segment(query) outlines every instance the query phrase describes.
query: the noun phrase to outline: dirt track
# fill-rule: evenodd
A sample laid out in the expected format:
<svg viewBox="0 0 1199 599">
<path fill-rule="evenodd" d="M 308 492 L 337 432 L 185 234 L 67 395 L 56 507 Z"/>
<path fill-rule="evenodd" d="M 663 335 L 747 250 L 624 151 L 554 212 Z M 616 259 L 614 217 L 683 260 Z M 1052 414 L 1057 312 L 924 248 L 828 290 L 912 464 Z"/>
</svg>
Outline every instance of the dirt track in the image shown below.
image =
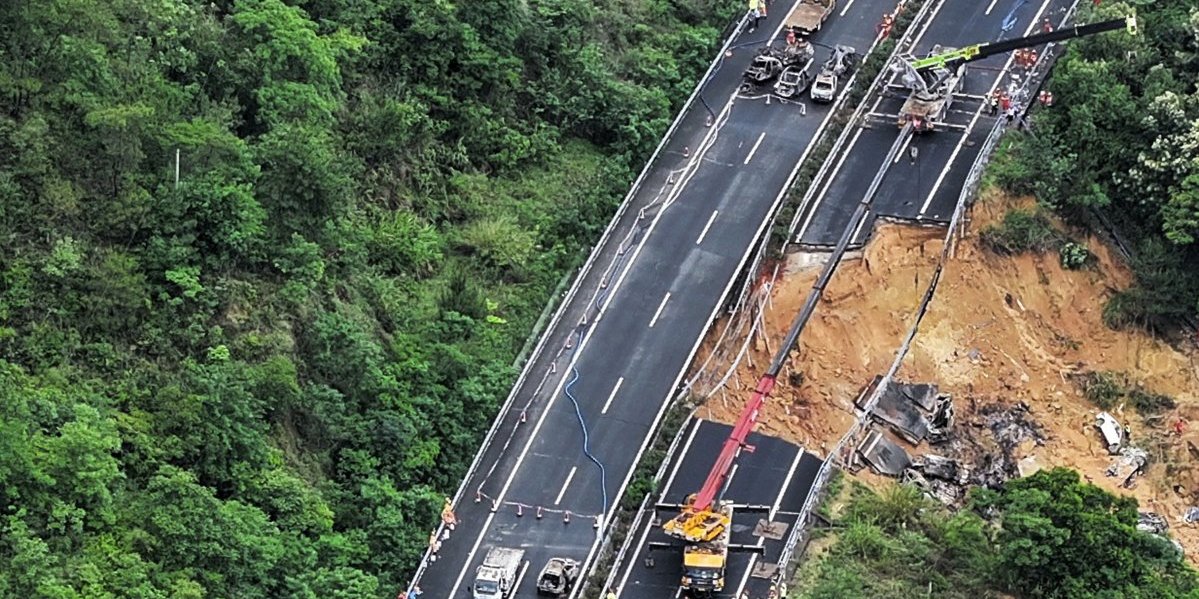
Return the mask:
<svg viewBox="0 0 1199 599">
<path fill-rule="evenodd" d="M 1193 562 L 1199 555 L 1199 524 L 1185 525 L 1180 518 L 1187 506 L 1199 504 L 1199 456 L 1188 455 L 1188 440 L 1199 450 L 1199 358 L 1193 349 L 1177 349 L 1144 333 L 1113 331 L 1102 323 L 1102 307 L 1113 291 L 1128 284 L 1132 275 L 1113 253 L 1095 238 L 1085 240 L 1095 259 L 1092 267 L 1072 272 L 1060 267 L 1057 254 L 1000 257 L 980 247 L 977 232 L 1015 206 L 1031 206 L 1031 201 L 986 195 L 974 209 L 968 230 L 944 273 L 935 298 L 898 376 L 901 380 L 936 383 L 956 398 L 960 419 L 968 419 L 970 404 L 1026 402 L 1048 438 L 1043 446 L 1030 445 L 1021 449 L 1039 467 L 1069 465 L 1108 490 L 1132 494 L 1144 508 L 1163 514 Z M 887 224 L 881 227 L 860 257 L 844 262 L 833 279 L 761 419 L 760 431 L 790 438 L 816 451 L 836 441 L 852 422 L 851 403 L 865 382 L 886 370 L 911 322 L 940 251 L 944 229 Z M 1091 425 L 1098 410 L 1085 398 L 1069 374 L 1097 370 L 1126 371 L 1147 390 L 1172 396 L 1180 406 L 1151 425 L 1129 409 L 1112 413 L 1132 426 L 1134 442 L 1150 451 L 1154 463 L 1132 489 L 1120 489 L 1117 479 L 1103 475 L 1111 461 Z M 736 377 L 742 389 L 751 388 L 808 292 L 820 268 L 810 265 L 783 276 L 773 291 L 764 324 L 770 341 L 755 340 Z M 746 394 L 733 386 L 714 396 L 700 414 L 724 421 L 733 421 Z M 1180 415 L 1190 423 L 1181 437 L 1171 433 Z M 794 372 L 803 374 L 802 385 L 792 385 Z"/>
</svg>

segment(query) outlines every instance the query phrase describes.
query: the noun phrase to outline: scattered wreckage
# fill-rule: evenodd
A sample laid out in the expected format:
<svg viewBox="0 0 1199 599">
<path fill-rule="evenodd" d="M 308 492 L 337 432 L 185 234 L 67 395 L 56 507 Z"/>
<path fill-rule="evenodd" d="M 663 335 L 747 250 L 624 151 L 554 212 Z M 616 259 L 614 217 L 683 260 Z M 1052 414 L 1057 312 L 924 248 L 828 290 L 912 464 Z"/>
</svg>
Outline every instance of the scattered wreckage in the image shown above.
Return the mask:
<svg viewBox="0 0 1199 599">
<path fill-rule="evenodd" d="M 875 426 L 868 429 L 857 446 L 850 468 L 869 467 L 877 473 L 897 478 L 920 488 L 930 497 L 947 505 L 958 505 L 965 497 L 967 488 L 971 486 L 997 487 L 1009 479 L 1037 470 L 1035 463 L 1019 459 L 1020 448 L 1029 444 L 1041 445 L 1044 439 L 1039 426 L 1030 418 L 1028 406 L 1022 402 L 1012 405 L 993 404 L 980 407 L 967 425 L 988 430 L 995 447 L 984 446 L 971 435 L 954 436 L 955 413 L 951 396 L 941 393 L 935 385 L 893 382 L 880 395 L 871 413 Z M 880 383 L 882 377 L 876 377 L 859 396 L 855 404 L 862 410 Z M 919 447 L 925 442 L 945 449 L 913 457 L 903 446 Z M 946 456 L 973 456 L 973 461 L 968 462 Z"/>
<path fill-rule="evenodd" d="M 812 79 L 808 71 L 814 52 L 812 44 L 805 40 L 799 40 L 782 48 L 768 47 L 760 49 L 743 75 L 742 92 L 750 92 L 771 85 L 774 93 L 784 98 L 796 97 L 809 87 Z"/>
</svg>

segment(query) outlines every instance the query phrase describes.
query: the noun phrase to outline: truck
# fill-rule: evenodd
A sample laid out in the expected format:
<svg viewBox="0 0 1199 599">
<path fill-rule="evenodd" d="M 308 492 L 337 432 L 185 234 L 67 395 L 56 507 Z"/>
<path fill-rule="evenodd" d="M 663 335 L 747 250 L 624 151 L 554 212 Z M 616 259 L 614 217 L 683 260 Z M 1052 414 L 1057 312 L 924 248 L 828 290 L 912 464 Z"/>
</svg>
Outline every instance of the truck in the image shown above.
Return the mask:
<svg viewBox="0 0 1199 599">
<path fill-rule="evenodd" d="M 517 580 L 525 564 L 524 559 L 525 550 L 521 549 L 501 547 L 493 547 L 488 552 L 482 564 L 477 568 L 475 582 L 473 586 L 473 599 L 507 599 L 514 590 Z"/>
<path fill-rule="evenodd" d="M 785 19 L 785 27 L 793 32 L 798 36 L 807 37 L 820 29 L 823 23 L 835 9 L 836 0 L 802 0 Z"/>
<path fill-rule="evenodd" d="M 728 557 L 731 526 L 724 526 L 716 536 L 710 540 L 691 543 L 684 546 L 683 555 L 683 573 L 681 585 L 690 597 L 711 597 L 723 590 L 725 585 L 725 571 Z M 733 516 L 733 502 L 721 502 L 718 512 L 731 524 Z"/>
<path fill-rule="evenodd" d="M 902 81 L 911 91 L 898 116 L 897 123 L 901 128 L 911 124 L 916 132 L 935 130 L 948 113 L 956 94 L 961 93 L 965 76 L 965 64 L 992 56 L 1037 45 L 1068 40 L 1124 28 L 1132 35 L 1137 34 L 1137 22 L 1134 14 L 1122 18 L 1084 25 L 1070 25 L 1036 34 L 995 42 L 975 44 L 960 48 L 934 46 L 927 56 L 917 59 L 910 55 L 900 55 L 891 68 L 902 76 Z"/>
<path fill-rule="evenodd" d="M 955 95 L 962 92 L 966 68 L 964 63 L 938 65 L 918 74 L 924 80 L 914 84 L 908 83 L 914 90 L 905 101 L 899 113 L 898 125 L 902 127 L 910 122 L 915 132 L 933 131 L 943 121 L 952 105 Z M 957 48 L 950 48 L 934 45 L 928 55 L 929 57 L 956 52 Z"/>
<path fill-rule="evenodd" d="M 825 103 L 832 101 L 842 78 L 856 68 L 861 59 L 852 46 L 836 45 L 829 59 L 825 62 L 820 72 L 815 79 L 811 87 L 810 96 L 813 101 Z"/>
<path fill-rule="evenodd" d="M 556 596 L 561 596 L 570 592 L 578 578 L 579 570 L 579 562 L 573 559 L 561 557 L 552 557 L 543 568 L 538 576 L 537 585 L 538 593 Z"/>
</svg>

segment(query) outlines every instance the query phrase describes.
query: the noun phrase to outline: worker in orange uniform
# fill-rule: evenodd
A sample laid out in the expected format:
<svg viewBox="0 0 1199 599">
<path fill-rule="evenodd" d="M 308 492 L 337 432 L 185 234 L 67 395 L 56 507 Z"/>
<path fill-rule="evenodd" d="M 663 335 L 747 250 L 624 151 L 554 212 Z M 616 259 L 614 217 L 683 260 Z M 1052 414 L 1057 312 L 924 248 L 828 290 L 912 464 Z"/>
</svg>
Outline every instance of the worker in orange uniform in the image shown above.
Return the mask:
<svg viewBox="0 0 1199 599">
<path fill-rule="evenodd" d="M 882 37 L 888 37 L 894 23 L 894 18 L 892 14 L 888 13 L 883 16 L 882 20 L 878 26 L 877 29 L 878 34 Z"/>
</svg>

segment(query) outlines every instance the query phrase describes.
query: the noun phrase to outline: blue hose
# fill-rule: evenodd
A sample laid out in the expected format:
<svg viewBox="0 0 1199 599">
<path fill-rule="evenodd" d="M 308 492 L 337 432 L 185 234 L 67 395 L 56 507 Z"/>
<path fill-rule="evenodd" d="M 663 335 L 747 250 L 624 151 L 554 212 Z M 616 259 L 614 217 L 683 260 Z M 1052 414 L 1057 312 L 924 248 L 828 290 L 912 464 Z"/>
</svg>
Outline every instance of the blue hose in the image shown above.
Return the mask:
<svg viewBox="0 0 1199 599">
<path fill-rule="evenodd" d="M 602 506 L 603 504 L 602 516 L 606 517 L 608 509 L 608 502 L 606 480 L 606 471 L 604 465 L 590 452 L 588 429 L 581 411 L 579 403 L 571 391 L 571 387 L 581 378 L 577 368 L 572 367 L 573 377 L 564 388 L 565 395 L 572 401 L 583 436 L 583 452 L 589 460 L 595 464 L 599 470 L 601 478 Z M 578 341 L 581 341 L 582 336 L 580 333 Z"/>
</svg>

